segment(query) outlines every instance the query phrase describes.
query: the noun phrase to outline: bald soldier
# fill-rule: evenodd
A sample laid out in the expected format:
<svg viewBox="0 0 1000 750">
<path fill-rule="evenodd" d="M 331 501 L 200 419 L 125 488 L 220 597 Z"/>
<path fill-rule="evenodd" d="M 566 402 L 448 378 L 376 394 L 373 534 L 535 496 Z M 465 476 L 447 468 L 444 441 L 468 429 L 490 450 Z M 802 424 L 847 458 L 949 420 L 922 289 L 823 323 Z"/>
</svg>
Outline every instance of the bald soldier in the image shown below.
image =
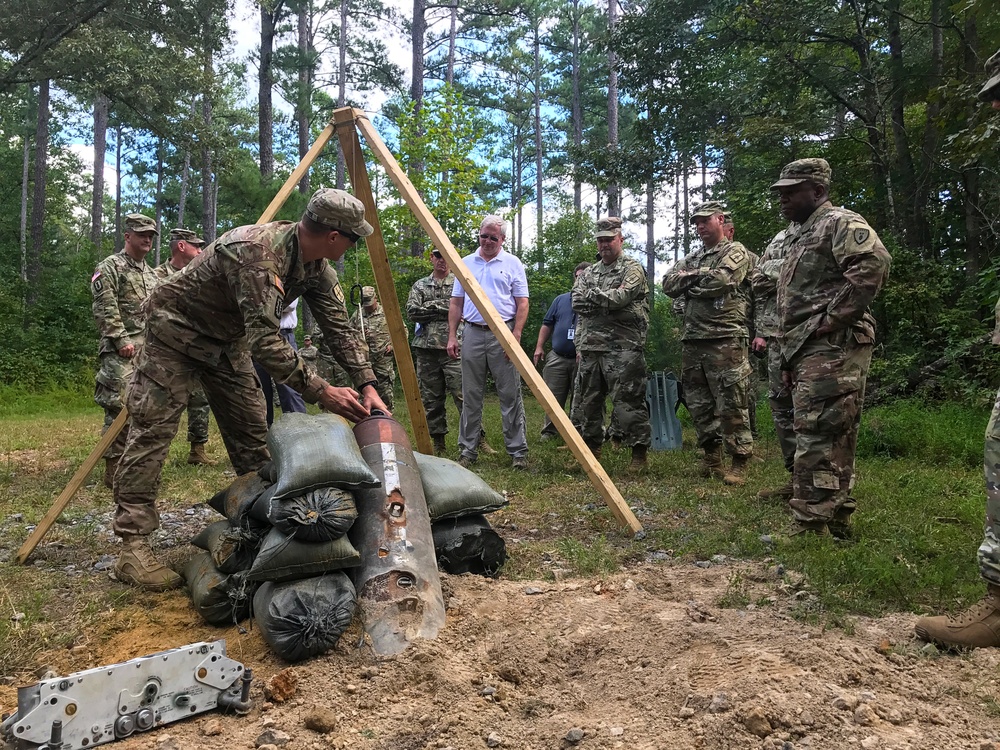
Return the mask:
<svg viewBox="0 0 1000 750">
<path fill-rule="evenodd" d="M 829 198 L 832 170 L 823 158 L 797 160 L 785 166 L 771 189 L 778 193 L 782 216 L 798 225 L 790 242 L 777 283 L 777 308 L 779 321 L 782 380 L 791 389 L 796 446 L 793 470 L 793 494 L 788 502 L 796 522 L 792 532 L 846 537 L 855 502 L 849 495 L 853 486 L 856 443 L 875 334 L 875 322 L 869 307 L 888 277 L 891 256 L 865 219 L 849 209 L 834 206 Z"/>
<path fill-rule="evenodd" d="M 683 299 L 682 380 L 685 401 L 695 426 L 699 446 L 703 451 L 701 472 L 706 477 L 714 476 L 731 485 L 743 485 L 754 442 L 749 428 L 748 389 L 751 368 L 748 359 L 748 286 L 744 283 L 751 264 L 751 255 L 742 244 L 726 239 L 724 227 L 725 206 L 718 201 L 709 201 L 695 207 L 690 219 L 703 243 L 703 248 L 678 261 L 662 281 L 663 292 L 675 299 Z M 733 457 L 728 472 L 723 465 L 723 448 Z"/>
<path fill-rule="evenodd" d="M 159 234 L 154 220 L 141 214 L 127 214 L 124 220 L 124 249 L 98 262 L 91 280 L 93 300 L 92 310 L 100 335 L 99 349 L 100 367 L 96 377 L 94 401 L 105 411 L 104 433 L 122 410 L 125 388 L 132 374 L 134 360 L 141 346 L 145 320 L 142 304 L 158 283 L 156 275 L 145 259 L 152 247 L 153 238 Z M 129 429 L 127 424 L 105 453 L 104 484 L 111 490 L 118 461 L 124 448 Z"/>
<path fill-rule="evenodd" d="M 945 616 L 921 617 L 915 625 L 916 636 L 925 640 L 932 640 L 950 647 L 970 648 L 1000 646 L 1000 390 L 998 392 L 985 435 L 984 458 L 984 470 L 987 500 L 984 536 L 977 555 L 980 574 L 987 585 L 987 593 L 981 601 L 954 617 Z M 1000 111 L 1000 50 L 986 61 L 987 80 L 977 95 L 979 100 L 988 104 L 996 111 Z M 992 342 L 1000 345 L 1000 299 L 996 306 L 996 320 Z"/>
<path fill-rule="evenodd" d="M 188 423 L 188 437 L 190 448 L 187 464 L 202 465 L 211 463 L 205 449 L 208 439 L 210 408 L 203 389 L 199 387 L 192 391 L 187 407 Z M 160 284 L 178 273 L 202 252 L 205 242 L 193 231 L 181 228 L 170 230 L 169 239 L 170 257 L 154 270 Z"/>
<path fill-rule="evenodd" d="M 148 537 L 160 525 L 155 502 L 164 460 L 191 391 L 202 383 L 237 475 L 260 469 L 267 460 L 265 403 L 251 364 L 251 353 L 275 380 L 299 391 L 305 400 L 356 422 L 367 416 L 372 408 L 389 411 L 376 392 L 376 382 L 359 332 L 350 325 L 343 293 L 330 262 L 339 260 L 362 237 L 373 233 L 361 202 L 342 190 L 321 189 L 312 196 L 301 219 L 295 223 L 284 221 L 236 228 L 222 236 L 189 264 L 185 271 L 157 287 L 147 302 L 145 342 L 128 390 L 127 405 L 133 422 L 115 479 L 115 532 L 125 544 L 114 570 L 119 580 L 149 590 L 164 590 L 181 585 L 181 578 L 155 558 Z M 322 333 L 357 388 L 331 386 L 315 372 L 280 335 L 281 311 L 300 296 L 306 299 Z"/>
</svg>

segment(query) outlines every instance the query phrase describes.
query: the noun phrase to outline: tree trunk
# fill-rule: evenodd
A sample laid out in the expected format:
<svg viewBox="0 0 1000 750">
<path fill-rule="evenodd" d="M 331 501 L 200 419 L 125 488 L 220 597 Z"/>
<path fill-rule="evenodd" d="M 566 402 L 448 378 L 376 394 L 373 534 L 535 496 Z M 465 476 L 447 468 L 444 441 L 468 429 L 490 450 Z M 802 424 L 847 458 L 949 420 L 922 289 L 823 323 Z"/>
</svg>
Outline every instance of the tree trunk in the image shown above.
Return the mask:
<svg viewBox="0 0 1000 750">
<path fill-rule="evenodd" d="M 27 263 L 28 205 L 28 189 L 29 185 L 31 141 L 29 120 L 30 116 L 30 102 L 34 89 L 28 85 L 26 100 L 24 129 L 22 136 L 22 170 L 19 238 L 21 262 L 21 279 L 25 286 L 25 292 L 28 278 Z"/>
<path fill-rule="evenodd" d="M 937 260 L 938 254 L 933 240 L 927 215 L 927 209 L 933 177 L 932 173 L 934 168 L 940 133 L 937 120 L 941 112 L 941 96 L 931 96 L 927 105 L 922 142 L 920 166 L 913 197 L 914 207 L 914 236 L 916 246 L 922 248 L 924 259 Z M 930 16 L 931 54 L 928 79 L 928 90 L 932 91 L 941 85 L 943 71 L 944 51 L 942 23 L 943 0 L 930 0 Z"/>
<path fill-rule="evenodd" d="M 573 47 L 571 83 L 570 119 L 572 120 L 573 138 L 573 208 L 580 214 L 583 210 L 583 182 L 580 178 L 579 165 L 577 161 L 580 157 L 580 151 L 583 147 L 583 107 L 580 94 L 580 0 L 573 0 Z"/>
<path fill-rule="evenodd" d="M 655 302 L 655 273 L 656 251 L 654 226 L 655 222 L 655 182 L 651 172 L 647 183 L 646 200 L 646 265 L 647 281 L 649 289 L 649 296 L 650 310 L 654 310 Z"/>
<path fill-rule="evenodd" d="M 446 83 L 450 86 L 454 86 L 454 75 L 456 44 L 457 20 L 458 0 L 453 0 L 451 8 L 450 17 L 449 43 L 446 74 Z"/>
<path fill-rule="evenodd" d="M 163 158 L 163 138 L 158 139 L 156 152 L 157 160 L 157 168 L 156 172 L 157 176 L 155 206 L 156 204 L 155 219 L 157 228 L 160 232 L 155 239 L 155 261 L 154 266 L 159 266 L 161 262 L 161 241 L 163 237 L 162 222 L 162 216 L 163 212 L 162 201 L 164 171 Z"/>
<path fill-rule="evenodd" d="M 543 146 L 541 112 L 541 72 L 540 49 L 540 12 L 536 10 L 537 15 L 534 20 L 533 68 L 535 149 L 536 185 L 535 207 L 536 215 L 536 234 L 535 241 L 539 259 L 538 266 L 539 270 L 544 269 L 543 229 L 544 225 L 544 197 L 543 184 L 544 180 L 542 152 Z"/>
<path fill-rule="evenodd" d="M 310 149 L 310 118 L 312 110 L 311 99 L 312 89 L 313 67 L 310 32 L 310 0 L 302 0 L 297 15 L 297 38 L 299 58 L 298 75 L 298 90 L 296 118 L 298 135 L 298 153 L 300 161 Z M 301 179 L 298 188 L 301 194 L 308 194 L 310 187 L 310 174 L 308 169 Z"/>
<path fill-rule="evenodd" d="M 91 215 L 91 242 L 100 251 L 103 229 L 104 171 L 106 155 L 106 143 L 109 113 L 109 101 L 103 93 L 98 93 L 95 99 L 94 108 L 94 170 Z"/>
<path fill-rule="evenodd" d="M 46 79 L 39 82 L 38 110 L 35 137 L 35 158 L 33 176 L 33 187 L 31 217 L 31 239 L 26 266 L 27 274 L 26 312 L 31 310 L 38 301 L 39 283 L 42 267 L 42 253 L 44 245 L 45 208 L 49 138 L 49 111 L 50 81 Z"/>
<path fill-rule="evenodd" d="M 685 257 L 690 253 L 691 247 L 691 242 L 690 225 L 688 220 L 689 214 L 689 182 L 688 159 L 686 154 L 682 154 L 682 186 L 683 208 L 682 216 L 683 236 L 683 248 Z"/>
<path fill-rule="evenodd" d="M 341 0 L 339 38 L 338 44 L 339 48 L 338 85 L 338 108 L 346 107 L 346 83 L 347 67 L 346 63 L 347 45 L 348 0 Z M 336 186 L 339 190 L 345 187 L 345 174 L 346 166 L 343 152 L 338 139 L 337 146 L 337 159 Z"/>
<path fill-rule="evenodd" d="M 413 15 L 411 33 L 412 59 L 411 98 L 414 103 L 414 113 L 417 118 L 418 125 L 416 129 L 417 137 L 421 138 L 423 134 L 423 128 L 419 125 L 424 95 L 424 47 L 426 31 L 426 0 L 413 0 Z M 420 235 L 415 233 L 410 242 L 410 251 L 412 257 L 421 257 L 424 253 L 424 244 Z M 410 176 L 414 182 L 420 182 L 423 171 L 423 160 L 418 158 L 411 161 Z"/>
<path fill-rule="evenodd" d="M 122 220 L 121 173 L 123 125 L 120 122 L 115 126 L 116 140 L 116 149 L 115 153 L 116 165 L 116 187 L 115 210 L 115 242 L 114 246 L 115 252 L 121 251 L 123 247 Z"/>
<path fill-rule="evenodd" d="M 902 238 L 905 245 L 911 249 L 916 249 L 916 209 L 914 187 L 914 166 L 907 135 L 904 117 L 906 98 L 906 81 L 903 58 L 903 46 L 900 13 L 900 0 L 889 0 L 886 9 L 888 13 L 888 36 L 890 55 L 889 68 L 891 92 L 891 123 L 896 159 L 896 167 L 899 177 L 897 188 L 903 200 L 896 228 Z"/>
<path fill-rule="evenodd" d="M 608 140 L 611 163 L 608 188 L 608 215 L 613 216 L 620 216 L 621 210 L 621 198 L 618 180 L 617 150 L 618 146 L 618 88 L 617 61 L 613 43 L 609 43 L 608 60 L 609 72 L 608 95 Z M 617 21 L 618 0 L 608 0 L 608 30 L 609 40 L 613 36 Z"/>
<path fill-rule="evenodd" d="M 178 227 L 184 227 L 185 208 L 186 204 L 188 189 L 190 170 L 190 152 L 185 149 L 184 158 L 181 174 L 180 194 L 178 208 Z"/>
<path fill-rule="evenodd" d="M 680 212 L 681 198 L 681 183 L 676 174 L 674 180 L 675 193 L 674 200 L 674 255 L 673 259 L 675 263 L 679 260 L 681 243 L 681 225 L 682 221 Z"/>
<path fill-rule="evenodd" d="M 965 271 L 970 282 L 975 282 L 979 273 L 983 266 L 982 249 L 982 209 L 980 203 L 980 166 L 978 160 L 965 164 L 962 173 L 963 203 L 966 233 Z M 967 81 L 977 82 L 981 76 L 977 52 L 978 44 L 978 32 L 974 10 L 965 10 L 963 45 L 963 71 Z M 969 120 L 973 117 L 975 107 L 979 106 L 978 100 L 970 100 L 967 106 Z"/>
<path fill-rule="evenodd" d="M 258 102 L 259 110 L 259 148 L 260 170 L 262 182 L 270 182 L 273 178 L 274 167 L 273 144 L 273 110 L 272 99 L 273 77 L 273 50 L 276 25 L 280 16 L 283 0 L 278 0 L 271 11 L 262 2 L 260 13 L 261 29 Z"/>
<path fill-rule="evenodd" d="M 216 218 L 214 213 L 215 199 L 213 181 L 213 156 L 212 151 L 206 144 L 201 147 L 201 171 L 203 238 L 208 242 L 214 241 L 216 233 Z M 209 92 L 213 84 L 209 83 L 208 88 L 202 97 L 202 112 L 204 133 L 210 134 L 212 128 L 213 104 Z M 211 82 L 214 76 L 212 51 L 205 52 L 204 69 L 206 81 Z"/>
</svg>

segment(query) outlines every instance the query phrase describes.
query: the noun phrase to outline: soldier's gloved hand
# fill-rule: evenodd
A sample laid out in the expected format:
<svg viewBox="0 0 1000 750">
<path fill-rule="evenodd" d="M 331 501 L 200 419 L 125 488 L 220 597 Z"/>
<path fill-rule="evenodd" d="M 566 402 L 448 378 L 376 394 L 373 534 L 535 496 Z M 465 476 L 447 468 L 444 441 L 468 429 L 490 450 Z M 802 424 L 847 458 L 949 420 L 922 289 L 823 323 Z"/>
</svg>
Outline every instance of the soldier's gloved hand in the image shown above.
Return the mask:
<svg viewBox="0 0 1000 750">
<path fill-rule="evenodd" d="M 321 392 L 318 403 L 321 407 L 326 410 L 344 417 L 350 421 L 357 422 L 369 415 L 369 409 L 359 400 L 361 396 L 353 388 L 328 386 Z"/>
<path fill-rule="evenodd" d="M 373 385 L 368 385 L 363 388 L 361 396 L 362 404 L 370 411 L 378 409 L 383 412 L 388 416 L 392 416 L 391 412 L 381 399 Z"/>
<path fill-rule="evenodd" d="M 132 358 L 135 354 L 135 344 L 129 344 L 117 350 L 120 357 L 127 358 Z"/>
</svg>

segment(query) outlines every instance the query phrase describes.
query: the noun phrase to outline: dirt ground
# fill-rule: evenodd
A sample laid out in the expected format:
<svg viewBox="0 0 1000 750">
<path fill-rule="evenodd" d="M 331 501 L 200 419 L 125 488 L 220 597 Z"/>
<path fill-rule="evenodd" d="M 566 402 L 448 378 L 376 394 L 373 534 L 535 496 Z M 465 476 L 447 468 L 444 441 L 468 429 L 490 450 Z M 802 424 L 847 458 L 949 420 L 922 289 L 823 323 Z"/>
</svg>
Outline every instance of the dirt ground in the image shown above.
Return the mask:
<svg viewBox="0 0 1000 750">
<path fill-rule="evenodd" d="M 1000 750 L 999 651 L 986 649 L 963 655 L 936 654 L 912 638 L 912 615 L 853 620 L 853 628 L 826 631 L 789 617 L 790 610 L 809 605 L 808 583 L 772 564 L 713 564 L 707 568 L 667 561 L 644 564 L 608 578 L 551 583 L 443 576 L 448 622 L 437 640 L 419 642 L 399 656 L 379 659 L 360 643 L 357 619 L 333 653 L 292 667 L 272 656 L 256 630 L 216 629 L 201 623 L 182 592 L 159 594 L 155 607 L 128 612 L 128 623 L 106 617 L 88 643 L 43 655 L 44 665 L 63 674 L 202 640 L 227 639 L 228 654 L 255 670 L 254 711 L 242 718 L 208 713 L 118 742 L 120 749 L 251 748 L 267 744 L 294 749 L 349 748 L 360 750 L 472 750 L 485 747 L 537 749 L 566 748 L 814 748 L 967 748 Z M 264 684 L 287 668 L 297 684 L 294 695 L 281 703 L 264 698 Z M 0 687 L 0 707 L 14 708 L 15 687 Z M 733 601 L 734 581 L 739 581 L 739 607 L 719 606 Z"/>
</svg>

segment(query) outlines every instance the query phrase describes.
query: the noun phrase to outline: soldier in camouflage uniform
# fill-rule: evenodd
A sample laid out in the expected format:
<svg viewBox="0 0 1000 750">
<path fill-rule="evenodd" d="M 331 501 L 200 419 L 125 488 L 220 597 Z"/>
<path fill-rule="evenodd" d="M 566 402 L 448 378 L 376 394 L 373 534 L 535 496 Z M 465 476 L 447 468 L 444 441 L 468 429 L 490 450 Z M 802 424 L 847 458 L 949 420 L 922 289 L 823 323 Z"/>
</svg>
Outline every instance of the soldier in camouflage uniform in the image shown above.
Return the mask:
<svg viewBox="0 0 1000 750">
<path fill-rule="evenodd" d="M 756 417 L 759 394 L 760 378 L 756 361 L 753 357 L 747 357 L 751 367 L 751 371 L 748 383 L 748 425 L 752 436 L 756 442 L 758 434 Z M 753 291 L 750 281 L 750 275 L 757 266 L 761 258 L 752 251 L 747 249 L 750 259 L 749 269 L 744 282 L 744 292 L 748 300 L 747 308 L 748 316 L 748 336 L 750 340 L 755 338 L 755 323 L 753 313 Z M 736 232 L 732 212 L 724 211 L 724 217 L 723 232 L 726 239 L 730 242 L 734 241 Z"/>
<path fill-rule="evenodd" d="M 987 497 L 984 537 L 978 551 L 978 561 L 980 572 L 987 585 L 987 594 L 978 604 L 954 617 L 943 616 L 923 617 L 916 622 L 915 631 L 919 638 L 936 641 L 947 646 L 968 648 L 1000 646 L 1000 390 L 998 392 L 985 435 L 984 458 L 984 471 Z M 977 95 L 980 100 L 990 104 L 994 110 L 1000 110 L 1000 50 L 985 62 L 988 79 Z M 992 342 L 1000 345 L 1000 299 L 996 306 L 996 322 Z"/>
<path fill-rule="evenodd" d="M 115 478 L 114 491 L 117 508 L 113 528 L 126 545 L 114 568 L 119 580 L 153 591 L 179 586 L 181 578 L 155 558 L 147 537 L 159 524 L 155 503 L 163 462 L 193 388 L 203 385 L 237 475 L 259 469 L 268 459 L 264 398 L 251 363 L 251 352 L 276 381 L 298 390 L 306 401 L 355 421 L 365 418 L 373 408 L 388 410 L 375 391 L 375 379 L 361 334 L 350 325 L 343 293 L 329 260 L 339 260 L 358 239 L 374 231 L 364 217 L 364 205 L 344 191 L 321 189 L 312 196 L 299 223 L 277 222 L 234 229 L 209 246 L 179 274 L 156 288 L 146 302 L 147 317 L 144 342 L 127 394 L 127 406 L 133 423 Z M 280 317 L 287 304 L 304 296 L 321 330 L 358 390 L 332 387 L 308 366 L 280 334 Z"/>
<path fill-rule="evenodd" d="M 703 449 L 702 475 L 719 477 L 729 485 L 742 485 L 753 448 L 753 439 L 749 429 L 748 386 L 751 369 L 747 354 L 748 332 L 748 293 L 745 281 L 751 262 L 751 255 L 742 244 L 726 239 L 723 228 L 725 207 L 719 202 L 711 201 L 696 206 L 691 218 L 705 247 L 680 260 L 662 280 L 663 292 L 675 299 L 684 298 L 684 330 L 682 336 L 682 383 L 685 402 L 694 422 L 699 446 Z M 732 466 L 727 472 L 723 465 L 723 446 L 732 457 Z"/>
<path fill-rule="evenodd" d="M 386 317 L 377 297 L 375 287 L 365 285 L 362 289 L 362 310 L 356 311 L 350 320 L 354 327 L 360 329 L 362 314 L 364 322 L 364 333 L 369 351 L 369 360 L 378 382 L 376 389 L 383 402 L 391 409 L 393 408 L 393 394 L 396 374 L 394 356 Z"/>
<path fill-rule="evenodd" d="M 782 380 L 781 357 L 779 334 L 780 330 L 777 309 L 777 283 L 788 248 L 797 231 L 798 225 L 793 223 L 787 228 L 779 232 L 771 241 L 750 277 L 753 290 L 754 328 L 755 335 L 751 342 L 752 351 L 767 356 L 768 399 L 785 468 L 790 473 L 787 484 L 773 490 L 763 490 L 758 493 L 758 498 L 788 501 L 793 495 L 792 476 L 795 452 L 794 414 L 791 390 Z"/>
<path fill-rule="evenodd" d="M 188 438 L 190 449 L 187 463 L 194 465 L 207 465 L 211 463 L 206 453 L 205 446 L 208 440 L 210 410 L 207 398 L 202 388 L 193 389 L 187 408 L 188 422 Z M 170 230 L 169 241 L 171 256 L 153 271 L 161 283 L 170 278 L 181 270 L 202 251 L 205 242 L 192 231 L 180 228 Z"/>
<path fill-rule="evenodd" d="M 140 306 L 157 284 L 157 276 L 144 259 L 152 247 L 153 237 L 159 233 L 153 220 L 141 214 L 128 214 L 124 220 L 124 249 L 98 263 L 92 277 L 93 312 L 100 335 L 99 351 L 100 367 L 96 376 L 95 401 L 105 411 L 104 428 L 105 433 L 122 408 L 125 389 L 133 372 L 133 362 L 141 347 L 145 318 Z M 105 453 L 104 483 L 111 490 L 117 464 L 125 445 L 129 428 L 128 423 Z"/>
<path fill-rule="evenodd" d="M 796 520 L 795 533 L 846 535 L 854 502 L 848 495 L 853 486 L 856 442 L 875 333 L 875 321 L 868 308 L 888 276 L 891 259 L 883 244 L 862 216 L 834 205 L 829 201 L 830 167 L 824 159 L 802 159 L 786 165 L 773 187 L 779 194 L 782 215 L 800 226 L 791 241 L 777 282 L 777 305 L 780 328 L 783 381 L 792 388 L 796 445 L 793 481 L 794 491 L 789 505 Z"/>
<path fill-rule="evenodd" d="M 440 251 L 434 249 L 431 254 L 433 271 L 429 276 L 419 279 L 410 290 L 406 304 L 406 316 L 417 325 L 411 345 L 422 400 L 426 414 L 428 428 L 434 442 L 435 452 L 440 455 L 445 449 L 445 437 L 448 431 L 446 415 L 446 400 L 449 392 L 460 415 L 463 407 L 461 358 L 453 359 L 447 354 L 448 328 L 448 312 L 455 279 Z"/>
<path fill-rule="evenodd" d="M 623 445 L 631 448 L 631 467 L 638 468 L 646 464 L 651 432 L 646 394 L 647 374 L 644 349 L 649 319 L 648 285 L 645 271 L 641 264 L 623 254 L 622 221 L 617 217 L 607 217 L 598 221 L 596 234 L 599 263 L 590 266 L 576 278 L 572 292 L 572 307 L 578 316 L 575 340 L 579 361 L 571 410 L 571 420 L 596 457 L 600 457 L 604 434 L 605 401 L 610 393 L 613 412 L 612 420 Z"/>
<path fill-rule="evenodd" d="M 315 368 L 317 367 L 318 355 L 319 353 L 317 347 L 313 344 L 313 340 L 311 336 L 308 335 L 304 337 L 303 345 L 299 350 L 300 357 L 309 365 Z"/>
</svg>

